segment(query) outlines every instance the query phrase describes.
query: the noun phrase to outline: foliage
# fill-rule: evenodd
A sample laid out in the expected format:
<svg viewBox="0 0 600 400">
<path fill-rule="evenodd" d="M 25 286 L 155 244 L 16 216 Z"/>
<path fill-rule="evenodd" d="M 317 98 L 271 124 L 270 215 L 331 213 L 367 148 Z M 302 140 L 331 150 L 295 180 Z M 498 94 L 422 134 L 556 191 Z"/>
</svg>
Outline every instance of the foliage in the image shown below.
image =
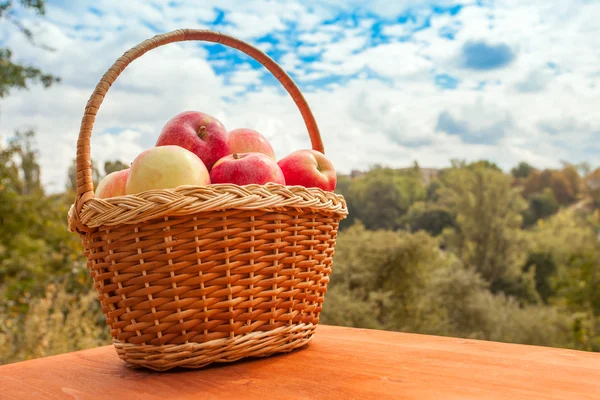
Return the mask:
<svg viewBox="0 0 600 400">
<path fill-rule="evenodd" d="M 549 302 L 567 309 L 578 316 L 572 328 L 576 339 L 576 347 L 587 350 L 600 351 L 600 290 L 600 249 L 598 241 L 598 215 L 588 216 L 579 215 L 575 210 L 564 210 L 539 225 L 532 233 L 534 237 L 532 251 L 539 259 L 543 254 L 542 262 L 534 263 L 536 270 L 536 281 L 543 282 L 541 285 Z"/>
<path fill-rule="evenodd" d="M 517 166 L 512 169 L 511 168 L 511 173 L 514 178 L 528 178 L 536 169 L 532 166 L 526 162 L 520 162 Z"/>
<path fill-rule="evenodd" d="M 426 190 L 426 200 L 429 202 L 437 202 L 439 199 L 438 190 L 442 185 L 439 179 L 434 179 L 427 185 Z"/>
<path fill-rule="evenodd" d="M 467 169 L 475 170 L 482 169 L 490 169 L 498 172 L 502 172 L 502 171 L 498 165 L 488 160 L 478 160 L 480 161 L 473 162 L 467 165 L 466 166 Z"/>
<path fill-rule="evenodd" d="M 408 230 L 415 232 L 423 230 L 431 235 L 436 236 L 440 235 L 445 228 L 457 228 L 455 215 L 447 208 L 438 204 L 429 202 L 415 202 L 410 208 L 406 214 L 402 219 L 402 225 Z"/>
<path fill-rule="evenodd" d="M 114 160 L 116 161 L 106 161 L 104 165 L 104 171 L 105 175 L 107 175 L 113 172 L 115 172 L 123 170 L 129 168 L 126 164 L 119 160 Z"/>
<path fill-rule="evenodd" d="M 567 205 L 579 199 L 584 189 L 584 183 L 579 174 L 576 167 L 572 166 L 568 166 L 561 170 L 551 170 L 547 169 L 542 171 L 533 171 L 529 176 L 524 183 L 523 193 L 526 198 L 529 198 L 535 194 L 543 193 L 545 189 L 550 189 L 553 193 L 556 199 L 560 205 Z"/>
<path fill-rule="evenodd" d="M 384 231 L 370 231 L 358 222 L 340 235 L 336 247 L 336 259 L 327 300 L 331 302 L 324 313 L 324 322 L 328 323 L 384 329 L 396 329 L 414 314 L 413 306 L 424 290 L 428 277 L 437 266 L 445 262 L 438 250 L 436 241 L 428 235 L 422 232 L 416 233 Z"/>
<path fill-rule="evenodd" d="M 523 226 L 528 227 L 536 223 L 538 220 L 546 218 L 556 213 L 559 209 L 559 205 L 554 194 L 550 188 L 546 188 L 540 193 L 534 193 L 529 198 L 529 207 L 523 211 Z"/>
<path fill-rule="evenodd" d="M 42 83 L 44 87 L 50 87 L 51 85 L 60 81 L 58 77 L 43 72 L 39 69 L 30 65 L 25 65 L 14 62 L 12 58 L 13 52 L 7 48 L 0 48 L 0 98 L 7 96 L 12 88 L 21 89 L 28 89 L 28 82 L 38 82 Z M 6 1 L 0 2 L 0 20 L 4 19 L 8 22 L 12 23 L 21 33 L 25 35 L 32 45 L 35 45 L 33 33 L 17 19 L 17 13 L 19 6 L 24 9 L 32 9 L 39 15 L 45 14 L 45 1 L 41 0 L 21 0 L 17 6 L 13 1 Z M 49 50 L 51 49 L 46 46 L 39 46 Z"/>
<path fill-rule="evenodd" d="M 587 187 L 593 202 L 596 207 L 600 207 L 600 168 L 597 168 L 589 174 L 586 178 L 587 183 Z"/>
<path fill-rule="evenodd" d="M 520 267 L 523 263 L 526 254 L 520 229 L 522 220 L 521 213 L 526 206 L 517 189 L 512 187 L 510 177 L 494 169 L 480 167 L 471 169 L 463 168 L 455 168 L 446 172 L 442 177 L 444 186 L 440 190 L 440 203 L 455 213 L 457 228 L 450 228 L 444 234 L 445 243 L 451 251 L 455 252 L 463 264 L 476 270 L 488 282 L 492 284 L 501 279 L 514 279 L 518 277 Z"/>
<path fill-rule="evenodd" d="M 94 293 L 90 292 L 79 295 L 68 293 L 65 286 L 48 285 L 43 296 L 32 300 L 31 304 L 27 313 L 23 315 L 7 314 L 0 317 L 0 364 L 47 356 L 109 344 L 109 336 L 107 328 L 99 323 L 103 318 Z"/>
<path fill-rule="evenodd" d="M 538 306 L 523 307 L 514 299 L 501 294 L 496 296 L 488 290 L 488 285 L 475 270 L 465 268 L 452 254 L 440 251 L 434 239 L 423 232 L 416 233 L 379 231 L 368 231 L 362 225 L 358 224 L 341 234 L 337 245 L 335 266 L 327 296 L 327 306 L 324 310 L 322 317 L 324 323 L 377 329 L 385 329 L 531 344 L 568 346 L 570 337 L 569 317 L 553 308 Z"/>
<path fill-rule="evenodd" d="M 2 307 L 12 310 L 26 311 L 29 298 L 41 295 L 46 284 L 58 278 L 68 278 L 71 288 L 80 287 L 87 283 L 84 259 L 80 252 L 80 246 L 77 238 L 67 231 L 65 221 L 69 204 L 67 198 L 62 195 L 45 196 L 40 181 L 39 166 L 36 160 L 37 154 L 33 144 L 33 133 L 18 134 L 9 143 L 8 148 L 0 148 L 0 181 L 2 186 L 0 190 L 0 295 L 4 300 Z"/>
<path fill-rule="evenodd" d="M 411 169 L 407 171 L 402 171 L 386 168 L 376 167 L 359 177 L 351 179 L 342 190 L 355 220 L 359 220 L 369 229 L 383 229 L 396 230 L 401 228 L 403 216 L 414 202 L 425 199 L 426 193 L 419 169 Z"/>
</svg>

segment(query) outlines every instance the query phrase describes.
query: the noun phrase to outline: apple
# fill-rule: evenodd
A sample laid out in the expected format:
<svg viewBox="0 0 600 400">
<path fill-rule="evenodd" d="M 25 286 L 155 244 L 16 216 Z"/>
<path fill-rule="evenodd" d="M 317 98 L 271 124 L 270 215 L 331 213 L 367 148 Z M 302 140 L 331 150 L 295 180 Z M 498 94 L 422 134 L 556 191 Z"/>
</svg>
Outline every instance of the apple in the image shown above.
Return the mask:
<svg viewBox="0 0 600 400">
<path fill-rule="evenodd" d="M 296 151 L 279 160 L 278 163 L 284 175 L 287 185 L 294 186 L 315 187 L 320 188 L 326 191 L 334 191 L 337 179 L 335 169 L 332 162 L 322 153 L 318 151 L 310 149 Z"/>
<path fill-rule="evenodd" d="M 126 193 L 126 184 L 130 169 L 129 168 L 122 170 L 113 172 L 107 175 L 99 182 L 95 192 L 95 197 L 102 198 L 107 198 L 125 195 Z"/>
<path fill-rule="evenodd" d="M 228 143 L 228 134 L 223 124 L 215 118 L 205 113 L 194 111 L 185 111 L 175 116 L 168 121 L 163 128 L 156 142 L 156 146 L 175 145 L 185 148 L 198 156 L 209 171 L 217 160 L 231 153 Z"/>
<path fill-rule="evenodd" d="M 175 188 L 182 185 L 206 185 L 210 184 L 210 177 L 207 168 L 198 156 L 182 147 L 171 145 L 165 145 L 146 150 L 139 154 L 132 163 L 126 185 L 126 194 L 133 194 L 148 190 L 159 189 Z"/>
<path fill-rule="evenodd" d="M 230 183 L 238 185 L 258 184 L 263 185 L 269 182 L 279 183 L 285 186 L 285 178 L 280 168 L 272 158 L 262 153 L 254 152 L 249 153 L 236 153 L 223 157 L 215 163 L 210 173 L 210 177 L 213 184 L 218 183 Z"/>
<path fill-rule="evenodd" d="M 276 160 L 274 151 L 271 145 L 265 137 L 260 133 L 252 129 L 246 128 L 240 128 L 230 131 L 228 134 L 230 153 L 247 153 L 256 152 L 265 154 L 275 160 Z"/>
</svg>

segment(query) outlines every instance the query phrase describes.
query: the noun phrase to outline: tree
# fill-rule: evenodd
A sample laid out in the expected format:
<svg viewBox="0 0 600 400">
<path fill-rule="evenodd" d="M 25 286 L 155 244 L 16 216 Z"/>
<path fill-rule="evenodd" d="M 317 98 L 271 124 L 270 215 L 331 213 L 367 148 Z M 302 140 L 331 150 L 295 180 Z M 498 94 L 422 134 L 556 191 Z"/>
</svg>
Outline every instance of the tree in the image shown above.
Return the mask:
<svg viewBox="0 0 600 400">
<path fill-rule="evenodd" d="M 510 170 L 513 177 L 518 178 L 528 178 L 531 173 L 536 170 L 534 167 L 529 164 L 525 162 L 520 162 L 517 166 Z"/>
<path fill-rule="evenodd" d="M 573 194 L 575 200 L 579 199 L 584 189 L 584 184 L 577 167 L 573 165 L 567 165 L 560 171 L 561 173 L 569 184 L 570 190 Z"/>
<path fill-rule="evenodd" d="M 407 213 L 402 219 L 402 225 L 411 232 L 415 232 L 423 230 L 433 236 L 439 236 L 445 228 L 456 228 L 456 219 L 452 212 L 445 207 L 434 203 L 416 202 L 410 208 Z"/>
<path fill-rule="evenodd" d="M 49 87 L 53 84 L 61 80 L 57 77 L 43 72 L 39 69 L 32 66 L 15 63 L 12 59 L 13 52 L 7 48 L 0 48 L 0 98 L 7 96 L 11 89 L 28 89 L 28 82 L 38 82 L 42 83 L 44 87 Z M 17 5 L 12 1 L 8 1 L 0 2 L 0 20 L 4 19 L 16 26 L 21 33 L 25 35 L 32 45 L 37 45 L 34 39 L 33 33 L 17 19 L 19 8 L 32 10 L 39 16 L 45 15 L 45 1 L 41 0 L 21 0 Z M 47 50 L 51 50 L 48 46 L 38 46 Z"/>
<path fill-rule="evenodd" d="M 326 299 L 328 306 L 324 309 L 323 322 L 341 325 L 400 330 L 403 326 L 412 325 L 411 320 L 415 319 L 414 306 L 426 290 L 426 281 L 434 269 L 447 262 L 439 251 L 437 242 L 424 232 L 416 233 L 384 231 L 368 231 L 361 223 L 357 223 L 340 234 L 336 246 L 336 261 Z"/>
<path fill-rule="evenodd" d="M 104 163 L 104 167 L 105 175 L 107 175 L 113 172 L 115 172 L 123 170 L 128 168 L 127 164 L 126 164 L 119 160 L 114 160 L 116 161 L 107 161 Z"/>
<path fill-rule="evenodd" d="M 34 142 L 34 133 L 28 132 L 15 136 L 6 148 L 0 148 L 0 176 L 2 187 L 0 191 L 0 297 L 4 300 L 0 306 L 0 313 L 5 306 L 14 311 L 27 310 L 30 299 L 42 294 L 45 286 L 53 280 L 68 279 L 70 287 L 80 287 L 84 283 L 89 283 L 79 240 L 64 227 L 69 205 L 63 195 L 47 195 L 43 192 L 39 179 L 39 168 Z"/>
<path fill-rule="evenodd" d="M 326 305 L 321 316 L 322 323 L 365 328 L 383 329 L 521 343 L 544 345 L 568 346 L 570 336 L 568 316 L 550 307 L 542 306 L 522 306 L 507 296 L 490 294 L 488 283 L 472 268 L 465 268 L 453 254 L 440 251 L 436 240 L 423 232 L 417 233 L 382 231 L 368 231 L 360 224 L 356 224 L 347 230 L 340 233 L 336 247 L 336 260 L 325 300 Z"/>
<path fill-rule="evenodd" d="M 531 232 L 532 237 L 529 261 L 535 269 L 536 284 L 541 295 L 546 298 L 548 303 L 565 309 L 576 317 L 572 323 L 572 331 L 575 347 L 586 350 L 600 351 L 600 291 L 600 246 L 598 239 L 599 218 L 597 213 L 590 217 L 579 213 L 573 209 L 565 209 L 546 220 L 541 221 Z"/>
<path fill-rule="evenodd" d="M 439 200 L 439 196 L 437 192 L 438 189 L 442 186 L 440 180 L 438 179 L 434 179 L 427 185 L 426 192 L 426 200 L 430 202 L 436 202 Z"/>
<path fill-rule="evenodd" d="M 480 160 L 471 163 L 467 165 L 467 169 L 468 168 L 473 170 L 481 168 L 486 168 L 501 172 L 501 170 L 498 166 L 498 165 L 494 163 L 487 160 Z"/>
<path fill-rule="evenodd" d="M 361 221 L 369 229 L 383 229 L 396 230 L 402 227 L 402 218 L 414 202 L 425 199 L 426 193 L 420 172 L 412 168 L 406 171 L 400 171 L 387 168 L 375 168 L 361 176 L 351 180 L 348 191 L 347 201 L 356 219 Z"/>
<path fill-rule="evenodd" d="M 545 188 L 542 193 L 535 193 L 530 196 L 528 209 L 524 210 L 523 215 L 523 227 L 528 227 L 534 224 L 539 220 L 550 216 L 554 214 L 558 211 L 559 205 L 551 189 L 549 188 Z"/>
<path fill-rule="evenodd" d="M 597 245 L 585 252 L 575 255 L 566 268 L 561 268 L 556 278 L 555 289 L 557 296 L 556 301 L 561 302 L 577 315 L 573 329 L 577 348 L 589 351 L 600 351 L 600 289 L 600 249 Z"/>
<path fill-rule="evenodd" d="M 20 132 L 18 130 L 14 137 L 10 139 L 6 148 L 0 147 L 0 188 L 7 190 L 11 190 L 19 194 L 42 194 L 43 192 L 40 176 L 40 167 L 37 161 L 38 152 L 34 145 L 35 133 L 32 131 Z"/>
<path fill-rule="evenodd" d="M 465 168 L 458 168 L 447 171 L 443 176 L 443 187 L 439 189 L 440 203 L 456 214 L 457 228 L 450 228 L 445 233 L 445 242 L 449 249 L 455 252 L 465 266 L 473 268 L 488 282 L 492 284 L 501 279 L 517 279 L 526 254 L 520 228 L 522 221 L 521 213 L 527 205 L 519 193 L 518 189 L 512 187 L 510 177 L 494 169 L 478 167 L 473 169 Z"/>
<path fill-rule="evenodd" d="M 596 207 L 600 207 L 600 168 L 599 167 L 586 176 L 586 181 L 587 187 L 589 192 Z"/>
<path fill-rule="evenodd" d="M 582 186 L 582 182 L 575 168 L 569 167 L 561 171 L 555 170 L 533 171 L 524 183 L 523 193 L 526 198 L 530 198 L 532 195 L 542 193 L 547 188 L 551 189 L 556 199 L 560 205 L 567 205 L 576 200 L 581 192 Z"/>
</svg>

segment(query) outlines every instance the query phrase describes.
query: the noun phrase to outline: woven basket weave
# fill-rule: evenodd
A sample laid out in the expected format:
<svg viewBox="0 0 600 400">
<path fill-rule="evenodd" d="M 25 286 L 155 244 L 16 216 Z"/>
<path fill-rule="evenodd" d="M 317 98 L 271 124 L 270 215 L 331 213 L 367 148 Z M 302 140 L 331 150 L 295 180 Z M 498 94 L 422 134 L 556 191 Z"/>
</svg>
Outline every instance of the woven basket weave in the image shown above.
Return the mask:
<svg viewBox="0 0 600 400">
<path fill-rule="evenodd" d="M 267 356 L 301 347 L 310 341 L 318 323 L 331 271 L 339 221 L 348 214 L 343 196 L 318 189 L 274 184 L 241 186 L 225 184 L 202 186 L 183 186 L 173 189 L 145 191 L 139 194 L 100 199 L 94 197 L 90 157 L 90 137 L 96 114 L 110 86 L 130 63 L 150 50 L 169 43 L 191 40 L 215 42 L 241 50 L 261 63 L 279 80 L 295 101 L 305 121 L 313 149 L 323 152 L 323 146 L 315 120 L 304 98 L 290 77 L 268 56 L 253 46 L 232 37 L 211 31 L 186 29 L 158 35 L 130 49 L 112 65 L 96 87 L 86 106 L 80 129 L 77 151 L 77 197 L 68 214 L 69 229 L 80 234 L 89 270 L 118 354 L 128 364 L 162 371 L 176 367 L 199 368 L 215 362 L 230 362 L 246 357 Z"/>
</svg>

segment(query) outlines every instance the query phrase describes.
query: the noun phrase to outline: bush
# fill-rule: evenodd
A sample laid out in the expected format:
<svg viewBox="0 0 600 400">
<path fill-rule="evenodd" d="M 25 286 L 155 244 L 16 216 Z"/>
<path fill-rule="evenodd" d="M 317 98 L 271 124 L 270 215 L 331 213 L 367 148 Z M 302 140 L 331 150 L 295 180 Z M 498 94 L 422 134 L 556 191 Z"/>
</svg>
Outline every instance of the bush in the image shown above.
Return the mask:
<svg viewBox="0 0 600 400">
<path fill-rule="evenodd" d="M 424 231 L 433 236 L 438 236 L 447 228 L 457 228 L 455 215 L 445 207 L 433 203 L 417 202 L 411 207 L 406 215 L 402 219 L 402 225 L 408 230 L 412 232 Z"/>
<path fill-rule="evenodd" d="M 83 295 L 68 294 L 63 286 L 48 285 L 44 297 L 35 299 L 30 303 L 29 310 L 25 315 L 11 314 L 0 315 L 0 364 L 2 364 L 58 354 L 110 344 L 110 334 L 104 322 L 104 318 L 94 292 L 90 292 Z"/>
</svg>

